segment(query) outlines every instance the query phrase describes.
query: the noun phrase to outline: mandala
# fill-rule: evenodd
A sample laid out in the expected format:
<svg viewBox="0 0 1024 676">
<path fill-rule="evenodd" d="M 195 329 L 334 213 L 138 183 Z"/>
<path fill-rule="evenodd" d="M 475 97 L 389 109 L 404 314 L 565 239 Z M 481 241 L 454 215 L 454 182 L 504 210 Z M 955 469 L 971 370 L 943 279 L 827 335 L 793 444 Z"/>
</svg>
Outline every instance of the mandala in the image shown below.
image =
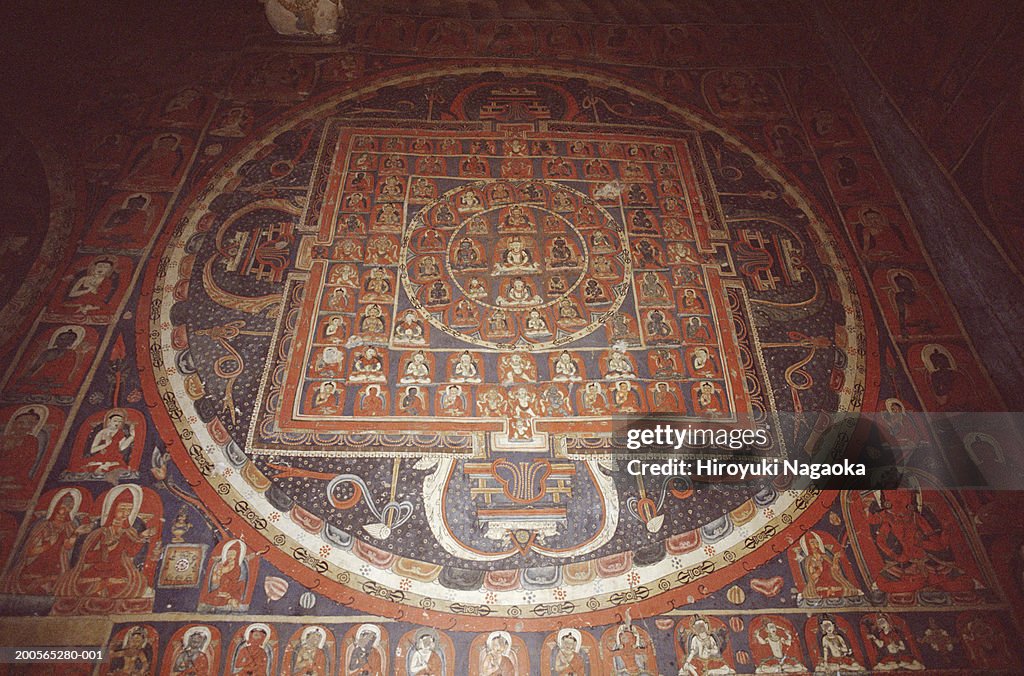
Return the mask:
<svg viewBox="0 0 1024 676">
<path fill-rule="evenodd" d="M 778 553 L 777 544 L 823 513 L 832 497 L 773 482 L 696 491 L 684 478 L 631 477 L 615 459 L 617 418 L 648 413 L 726 425 L 752 419 L 771 428 L 781 411 L 854 411 L 873 404 L 876 355 L 866 342 L 861 277 L 829 215 L 818 209 L 797 180 L 694 111 L 681 109 L 606 76 L 537 69 L 460 68 L 389 75 L 303 106 L 264 127 L 263 139 L 226 158 L 188 198 L 146 276 L 145 297 L 153 311 L 139 318 L 140 358 L 152 365 L 147 388 L 172 456 L 223 526 L 305 585 L 359 609 L 418 622 L 456 616 L 467 628 L 492 629 L 582 614 L 581 622 L 613 621 L 624 604 L 660 612 L 717 589 Z M 783 449 L 804 449 L 816 432 L 800 428 L 775 439 Z"/>
<path fill-rule="evenodd" d="M 631 261 L 623 242 L 623 228 L 602 208 L 586 195 L 571 192 L 569 187 L 540 181 L 482 182 L 454 190 L 422 210 L 405 234 L 402 263 L 406 294 L 421 316 L 438 329 L 463 341 L 499 350 L 548 348 L 576 341 L 603 325 L 621 307 L 627 295 Z M 405 340 L 425 342 L 422 332 L 406 322 Z M 584 318 L 582 307 L 600 308 L 600 312 Z M 569 218 L 583 215 L 582 232 Z M 591 258 L 584 232 L 588 233 L 595 257 Z"/>
</svg>

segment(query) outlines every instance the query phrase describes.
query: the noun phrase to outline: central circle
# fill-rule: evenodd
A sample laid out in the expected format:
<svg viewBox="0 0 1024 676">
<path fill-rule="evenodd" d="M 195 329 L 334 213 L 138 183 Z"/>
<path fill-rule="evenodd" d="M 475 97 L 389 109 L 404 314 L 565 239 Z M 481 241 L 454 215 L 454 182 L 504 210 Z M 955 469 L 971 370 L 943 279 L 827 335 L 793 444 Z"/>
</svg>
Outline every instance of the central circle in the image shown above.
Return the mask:
<svg viewBox="0 0 1024 676">
<path fill-rule="evenodd" d="M 434 326 L 469 343 L 501 349 L 524 347 L 532 349 L 564 345 L 590 333 L 610 318 L 626 298 L 632 271 L 624 230 L 603 207 L 586 195 L 567 186 L 542 180 L 478 182 L 451 190 L 416 213 L 403 239 L 403 283 L 410 302 Z"/>
<path fill-rule="evenodd" d="M 446 261 L 449 273 L 458 287 L 466 297 L 483 306 L 494 308 L 546 307 L 555 303 L 576 289 L 584 274 L 587 260 L 587 248 L 578 230 L 563 216 L 537 206 L 518 204 L 495 208 L 470 218 L 451 236 Z"/>
</svg>

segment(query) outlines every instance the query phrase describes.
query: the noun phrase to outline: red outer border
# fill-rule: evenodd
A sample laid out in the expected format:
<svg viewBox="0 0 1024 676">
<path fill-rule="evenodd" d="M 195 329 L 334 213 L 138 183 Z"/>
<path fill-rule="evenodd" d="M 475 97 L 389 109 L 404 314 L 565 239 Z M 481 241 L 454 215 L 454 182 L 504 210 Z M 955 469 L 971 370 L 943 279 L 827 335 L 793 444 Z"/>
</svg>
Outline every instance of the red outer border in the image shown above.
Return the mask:
<svg viewBox="0 0 1024 676">
<path fill-rule="evenodd" d="M 786 543 L 781 550 L 771 543 L 701 580 L 643 601 L 608 609 L 549 618 L 495 618 L 466 616 L 389 602 L 353 589 L 316 573 L 269 543 L 260 553 L 273 565 L 305 586 L 345 605 L 393 619 L 447 629 L 470 631 L 510 630 L 515 631 L 542 631 L 564 625 L 569 617 L 575 626 L 596 626 L 623 622 L 627 608 L 635 618 L 658 615 L 686 605 L 707 596 L 788 549 L 794 534 L 805 531 L 825 514 L 838 496 L 837 490 L 820 493 L 805 511 L 772 539 Z M 266 539 L 257 529 L 236 517 L 193 464 L 159 396 L 149 348 L 150 312 L 138 312 L 136 316 L 136 354 L 144 396 L 156 426 L 173 458 L 182 460 L 177 467 L 212 513 L 232 534 L 253 543 Z M 771 163 L 772 168 L 794 185 L 800 187 L 801 196 L 830 229 L 837 240 L 839 254 L 852 265 L 853 278 L 863 314 L 866 375 L 864 409 L 873 411 L 877 403 L 880 381 L 878 347 L 871 339 L 876 330 L 869 294 L 861 274 L 860 266 L 845 237 L 845 232 L 793 174 L 781 165 Z M 139 308 L 151 306 L 159 259 L 175 231 L 169 224 L 177 222 L 204 189 L 239 154 L 235 151 L 207 170 L 207 174 L 173 210 L 154 248 L 141 284 Z M 378 80 L 418 73 L 425 75 L 440 74 L 448 67 L 480 65 L 479 61 L 471 63 L 449 61 L 393 70 L 388 76 L 376 72 L 371 78 Z M 297 119 L 303 111 L 323 103 L 340 93 L 335 89 L 287 111 L 252 132 L 252 139 L 262 138 L 261 133 L 286 119 Z M 580 75 L 610 79 L 609 86 L 617 86 L 619 77 L 586 69 L 576 69 L 576 73 L 566 72 L 566 77 Z M 493 61 L 496 70 L 507 64 L 518 70 L 529 69 L 528 63 Z M 669 102 L 705 122 L 705 115 L 680 102 Z M 756 145 L 730 129 L 732 133 L 754 154 Z M 351 88 L 368 83 L 371 77 L 347 84 Z M 713 130 L 720 125 L 708 124 Z"/>
</svg>

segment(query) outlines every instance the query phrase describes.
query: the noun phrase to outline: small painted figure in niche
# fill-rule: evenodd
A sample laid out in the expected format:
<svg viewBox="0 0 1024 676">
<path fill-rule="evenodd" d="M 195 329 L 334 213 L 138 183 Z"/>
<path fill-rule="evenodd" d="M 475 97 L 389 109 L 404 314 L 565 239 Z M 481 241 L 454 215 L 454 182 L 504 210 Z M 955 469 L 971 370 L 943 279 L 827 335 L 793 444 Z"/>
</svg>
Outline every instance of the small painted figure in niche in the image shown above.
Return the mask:
<svg viewBox="0 0 1024 676">
<path fill-rule="evenodd" d="M 613 379 L 636 378 L 635 369 L 633 363 L 629 356 L 621 350 L 613 349 L 607 358 L 605 372 L 605 379 Z"/>
<path fill-rule="evenodd" d="M 690 362 L 692 374 L 696 376 L 705 376 L 718 374 L 714 359 L 707 348 L 699 347 L 693 351 Z"/>
<path fill-rule="evenodd" d="M 560 236 L 554 238 L 548 257 L 548 266 L 554 269 L 569 268 L 575 268 L 580 266 L 579 257 L 573 246 L 570 245 L 565 238 Z"/>
<path fill-rule="evenodd" d="M 119 287 L 120 276 L 112 260 L 108 258 L 98 258 L 89 263 L 86 269 L 71 278 L 69 286 L 65 293 L 62 305 L 81 313 L 88 313 L 106 308 L 111 302 Z"/>
<path fill-rule="evenodd" d="M 664 313 L 659 310 L 652 310 L 647 316 L 645 327 L 647 334 L 652 338 L 667 338 L 671 336 L 673 332 L 671 327 L 666 321 Z"/>
<path fill-rule="evenodd" d="M 817 672 L 832 673 L 865 671 L 864 667 L 855 659 L 854 651 L 845 632 L 838 628 L 833 620 L 822 618 L 819 622 L 818 629 L 821 658 L 817 666 Z"/>
<path fill-rule="evenodd" d="M 637 267 L 643 268 L 660 267 L 660 252 L 648 239 L 642 239 L 633 247 L 637 255 Z"/>
<path fill-rule="evenodd" d="M 425 344 L 425 328 L 423 322 L 415 311 L 411 310 L 407 310 L 402 316 L 402 320 L 395 328 L 395 341 L 407 344 Z"/>
<path fill-rule="evenodd" d="M 147 630 L 140 626 L 135 626 L 128 629 L 119 643 L 112 645 L 109 652 L 110 658 L 108 676 L 144 676 L 151 673 L 155 666 L 155 645 Z"/>
<path fill-rule="evenodd" d="M 328 346 L 319 351 L 314 362 L 312 369 L 313 375 L 323 378 L 340 378 L 343 376 L 345 364 L 345 355 L 343 351 L 337 347 L 332 346 Z"/>
<path fill-rule="evenodd" d="M 729 634 L 724 628 L 712 632 L 707 620 L 697 617 L 688 628 L 680 628 L 680 639 L 686 658 L 679 671 L 680 676 L 720 676 L 736 673 L 723 657 Z"/>
<path fill-rule="evenodd" d="M 395 176 L 387 176 L 381 185 L 379 194 L 382 201 L 391 200 L 400 200 L 404 192 L 404 185 L 400 179 Z"/>
<path fill-rule="evenodd" d="M 504 337 L 513 335 L 508 315 L 505 311 L 499 308 L 492 313 L 488 320 L 487 328 L 490 335 L 496 337 Z"/>
<path fill-rule="evenodd" d="M 568 288 L 564 278 L 560 275 L 553 275 L 548 280 L 546 293 L 550 296 L 557 296 L 566 292 Z"/>
<path fill-rule="evenodd" d="M 379 385 L 373 384 L 367 386 L 361 390 L 356 403 L 356 414 L 363 416 L 375 416 L 387 414 L 387 403 L 386 398 Z"/>
<path fill-rule="evenodd" d="M 252 125 L 252 114 L 247 108 L 236 106 L 228 109 L 220 118 L 214 128 L 210 130 L 210 134 L 219 136 L 223 136 L 237 138 L 244 138 L 248 133 Z"/>
<path fill-rule="evenodd" d="M 611 258 L 600 255 L 594 258 L 592 264 L 592 273 L 595 278 L 604 279 L 615 279 L 618 275 Z"/>
<path fill-rule="evenodd" d="M 567 177 L 572 176 L 573 171 L 572 166 L 562 157 L 558 156 L 548 160 L 546 167 L 548 175 L 552 177 Z"/>
<path fill-rule="evenodd" d="M 483 676 L 520 676 L 515 654 L 512 650 L 512 641 L 508 632 L 497 631 L 491 633 L 488 637 L 483 650 L 479 656 L 479 673 Z"/>
<path fill-rule="evenodd" d="M 588 178 L 601 179 L 610 179 L 612 176 L 610 167 L 606 162 L 594 159 L 589 159 L 584 164 L 584 173 Z"/>
<path fill-rule="evenodd" d="M 525 322 L 524 335 L 531 337 L 539 337 L 551 335 L 546 319 L 538 309 L 534 308 L 529 311 Z"/>
<path fill-rule="evenodd" d="M 452 267 L 457 270 L 461 270 L 480 269 L 483 265 L 482 259 L 479 249 L 473 240 L 467 237 L 463 237 L 459 241 L 454 252 Z"/>
<path fill-rule="evenodd" d="M 415 416 L 423 415 L 426 411 L 426 406 L 420 388 L 413 386 L 409 386 L 403 392 L 398 402 L 399 410 L 406 415 Z"/>
<path fill-rule="evenodd" d="M 90 532 L 91 526 L 88 517 L 82 513 L 83 494 L 79 488 L 65 488 L 55 492 L 43 516 L 31 529 L 16 557 L 8 578 L 8 587 L 18 594 L 52 595 L 57 583 L 71 570 L 71 555 L 80 536 Z"/>
<path fill-rule="evenodd" d="M 694 399 L 695 411 L 707 415 L 721 415 L 724 411 L 724 405 L 723 396 L 720 388 L 716 383 L 709 381 L 703 381 L 694 387 Z"/>
<path fill-rule="evenodd" d="M 455 304 L 453 312 L 453 325 L 459 327 L 478 327 L 480 323 L 479 307 L 465 298 L 460 298 Z"/>
<path fill-rule="evenodd" d="M 367 242 L 365 262 L 385 265 L 390 264 L 395 262 L 398 252 L 398 248 L 394 241 L 387 235 L 378 235 L 373 237 Z"/>
<path fill-rule="evenodd" d="M 799 640 L 787 621 L 777 618 L 756 618 L 751 624 L 751 649 L 756 665 L 755 673 L 802 673 L 807 670 L 801 660 Z"/>
<path fill-rule="evenodd" d="M 206 588 L 201 601 L 212 606 L 235 608 L 245 605 L 251 576 L 250 565 L 251 557 L 247 555 L 247 548 L 243 541 L 235 539 L 227 541 L 222 547 L 219 558 L 215 559 L 212 563 Z"/>
<path fill-rule="evenodd" d="M 513 198 L 506 183 L 498 182 L 493 185 L 491 194 L 493 202 L 500 203 L 504 203 L 509 201 Z"/>
<path fill-rule="evenodd" d="M 634 213 L 632 219 L 632 232 L 637 232 L 652 231 L 655 227 L 646 211 L 641 209 Z"/>
<path fill-rule="evenodd" d="M 496 304 L 504 306 L 518 307 L 523 306 L 536 305 L 543 302 L 540 296 L 536 294 L 533 288 L 523 277 L 516 276 L 506 288 L 505 293 L 496 300 Z"/>
<path fill-rule="evenodd" d="M 669 242 L 667 248 L 669 259 L 671 263 L 690 263 L 699 264 L 700 261 L 695 258 L 691 246 L 684 242 Z M 681 273 L 675 276 L 676 283 L 685 283 L 692 280 L 689 273 Z M 681 231 L 678 236 L 683 236 Z M 676 272 L 680 271 L 677 268 Z"/>
<path fill-rule="evenodd" d="M 649 192 L 645 187 L 639 184 L 631 184 L 627 193 L 627 202 L 632 205 L 643 205 L 650 204 L 651 201 Z"/>
<path fill-rule="evenodd" d="M 552 652 L 551 661 L 551 672 L 557 676 L 587 676 L 590 672 L 588 660 L 581 654 L 582 638 L 579 630 L 572 628 L 566 628 L 559 631 L 556 638 L 557 650 Z"/>
<path fill-rule="evenodd" d="M 707 310 L 703 299 L 697 293 L 695 289 L 687 288 L 682 291 L 682 307 L 684 312 L 688 314 L 704 314 Z"/>
<path fill-rule="evenodd" d="M 499 250 L 498 258 L 493 270 L 493 274 L 528 273 L 534 273 L 539 271 L 539 264 L 535 261 L 533 252 L 520 236 L 513 236 L 508 239 L 504 248 Z"/>
<path fill-rule="evenodd" d="M 554 361 L 552 367 L 552 380 L 563 382 L 577 382 L 582 381 L 582 376 L 581 371 L 576 361 L 568 351 L 563 350 Z"/>
<path fill-rule="evenodd" d="M 474 190 L 470 189 L 461 194 L 459 200 L 459 208 L 463 211 L 474 211 L 482 209 L 482 204 L 480 198 Z"/>
<path fill-rule="evenodd" d="M 653 412 L 668 413 L 677 413 L 685 410 L 682 404 L 676 385 L 663 381 L 655 382 L 651 387 L 650 400 Z"/>
<path fill-rule="evenodd" d="M 342 394 L 334 381 L 324 381 L 310 386 L 308 398 L 308 411 L 322 415 L 336 415 L 341 411 L 342 399 Z"/>
<path fill-rule="evenodd" d="M 334 343 L 340 343 L 345 342 L 345 336 L 347 329 L 344 316 L 336 314 L 329 318 L 324 328 L 324 339 Z M 340 288 L 334 290 L 339 292 Z"/>
<path fill-rule="evenodd" d="M 77 385 L 78 379 L 86 365 L 86 356 L 93 346 L 87 338 L 87 330 L 83 327 L 75 325 L 65 325 L 54 330 L 44 348 L 38 351 L 20 380 L 20 389 L 35 388 L 49 392 L 61 392 L 68 389 L 73 385 Z"/>
<path fill-rule="evenodd" d="M 390 172 L 400 172 L 405 170 L 406 166 L 404 158 L 397 154 L 392 153 L 392 154 L 385 156 L 385 157 L 382 163 L 382 170 Z"/>
<path fill-rule="evenodd" d="M 450 384 L 439 394 L 439 400 L 440 414 L 452 416 L 462 416 L 466 414 L 468 403 L 462 386 L 457 384 Z"/>
<path fill-rule="evenodd" d="M 481 414 L 485 416 L 496 417 L 504 416 L 507 411 L 508 405 L 503 391 L 497 388 L 489 388 L 482 391 L 478 396 L 477 407 Z"/>
<path fill-rule="evenodd" d="M 245 630 L 243 640 L 238 643 L 231 658 L 231 674 L 250 676 L 270 676 L 272 665 L 272 651 L 269 641 L 271 637 L 270 627 L 262 623 L 255 623 L 248 626 Z"/>
<path fill-rule="evenodd" d="M 28 494 L 40 477 L 43 459 L 50 442 L 50 428 L 45 426 L 50 413 L 46 407 L 37 405 L 22 406 L 14 411 L 5 426 L 0 442 L 0 489 L 4 492 L 0 500 L 5 501 L 31 498 Z"/>
<path fill-rule="evenodd" d="M 837 545 L 827 544 L 821 535 L 814 531 L 809 531 L 802 536 L 791 555 L 799 566 L 805 584 L 799 595 L 803 599 L 811 600 L 863 596 L 862 592 L 849 580 L 843 566 L 843 556 Z"/>
<path fill-rule="evenodd" d="M 389 202 L 383 204 L 377 213 L 376 222 L 382 229 L 393 229 L 398 230 L 401 226 L 401 220 L 402 218 L 400 209 L 393 203 Z"/>
<path fill-rule="evenodd" d="M 412 198 L 418 200 L 427 200 L 433 198 L 435 193 L 435 189 L 433 184 L 429 179 L 422 177 L 417 177 L 412 184 Z"/>
<path fill-rule="evenodd" d="M 390 277 L 384 268 L 379 266 L 371 269 L 364 287 L 364 299 L 374 301 L 385 301 L 390 300 L 393 289 Z"/>
<path fill-rule="evenodd" d="M 516 387 L 510 394 L 509 406 L 510 439 L 529 440 L 533 439 L 533 420 L 541 414 L 540 405 L 535 394 L 524 386 Z"/>
<path fill-rule="evenodd" d="M 499 359 L 498 369 L 502 384 L 533 383 L 537 381 L 537 370 L 532 358 L 519 352 L 515 352 L 509 355 L 502 355 Z"/>
<path fill-rule="evenodd" d="M 544 389 L 541 394 L 541 403 L 547 415 L 552 416 L 567 416 L 571 415 L 570 401 L 564 392 L 556 385 L 551 384 Z"/>
<path fill-rule="evenodd" d="M 581 412 L 584 415 L 603 415 L 607 413 L 608 403 L 604 388 L 600 382 L 587 382 L 580 396 Z"/>
<path fill-rule="evenodd" d="M 456 356 L 452 369 L 451 382 L 456 383 L 478 383 L 482 381 L 480 370 L 477 362 L 469 351 L 463 351 Z"/>
<path fill-rule="evenodd" d="M 175 644 L 173 649 L 169 673 L 175 676 L 213 676 L 213 671 L 215 660 L 213 652 L 214 648 L 214 642 L 210 628 L 203 626 L 195 626 L 188 629 L 180 641 Z"/>
<path fill-rule="evenodd" d="M 406 363 L 403 374 L 399 382 L 404 383 L 415 383 L 424 384 L 430 382 L 430 367 L 425 354 L 422 350 L 419 350 L 410 357 Z"/>
<path fill-rule="evenodd" d="M 425 281 L 438 278 L 440 275 L 440 268 L 434 256 L 425 256 L 418 260 L 416 274 L 419 279 Z"/>
<path fill-rule="evenodd" d="M 285 653 L 282 666 L 285 674 L 292 676 L 327 676 L 332 673 L 331 668 L 331 652 L 327 648 L 327 630 L 319 626 L 311 626 L 303 628 L 298 640 L 289 645 Z"/>
<path fill-rule="evenodd" d="M 569 327 L 578 326 L 584 326 L 588 323 L 583 317 L 579 309 L 573 301 L 568 298 L 564 298 L 558 302 L 558 324 Z"/>
<path fill-rule="evenodd" d="M 598 304 L 607 303 L 611 301 L 603 285 L 595 279 L 588 279 L 584 286 L 584 299 L 587 304 Z"/>
<path fill-rule="evenodd" d="M 349 180 L 349 189 L 356 191 L 366 191 L 370 189 L 370 182 L 365 171 L 356 171 Z"/>
<path fill-rule="evenodd" d="M 409 676 L 445 676 L 447 672 L 445 668 L 445 656 L 438 644 L 436 633 L 430 629 L 420 630 L 414 641 L 413 649 L 408 652 L 406 672 Z"/>
<path fill-rule="evenodd" d="M 352 372 L 349 378 L 350 382 L 385 382 L 386 376 L 383 359 L 375 347 L 368 346 L 361 352 L 357 352 L 353 361 Z"/>
<path fill-rule="evenodd" d="M 137 441 L 137 423 L 128 419 L 123 409 L 113 409 L 104 417 L 102 425 L 95 431 L 81 458 L 73 458 L 69 466 L 69 471 L 82 472 L 108 472 L 117 468 L 128 468 L 130 459 Z"/>
<path fill-rule="evenodd" d="M 361 192 L 353 192 L 346 197 L 345 202 L 345 207 L 348 209 L 357 209 L 361 210 L 367 208 L 367 196 Z"/>
<path fill-rule="evenodd" d="M 945 347 L 935 344 L 931 344 L 924 347 L 921 352 L 921 358 L 928 375 L 928 380 L 931 390 L 939 404 L 946 405 L 957 392 L 960 375 L 956 361 L 952 355 Z"/>
<path fill-rule="evenodd" d="M 654 673 L 657 665 L 651 664 L 653 655 L 650 653 L 648 640 L 643 637 L 635 626 L 631 624 L 623 624 L 616 628 L 614 638 L 609 648 L 613 670 L 616 675 L 640 676 Z"/>
<path fill-rule="evenodd" d="M 128 196 L 119 208 L 113 210 L 105 222 L 100 226 L 99 231 L 104 241 L 116 241 L 118 234 L 130 237 L 139 233 L 146 232 L 152 218 L 150 206 L 152 201 L 149 195 L 142 193 L 137 193 Z"/>
<path fill-rule="evenodd" d="M 333 288 L 326 298 L 325 305 L 327 309 L 337 311 L 342 311 L 351 307 L 352 303 L 352 297 L 347 287 L 341 286 Z"/>
<path fill-rule="evenodd" d="M 628 315 L 622 312 L 615 312 L 606 325 L 610 334 L 610 342 L 614 343 L 621 342 L 632 345 L 639 344 L 638 337 L 635 326 L 635 320 Z"/>
<path fill-rule="evenodd" d="M 486 286 L 483 280 L 478 277 L 471 277 L 466 288 L 466 296 L 473 299 L 477 299 L 486 298 L 489 294 Z"/>
<path fill-rule="evenodd" d="M 357 627 L 353 642 L 346 650 L 344 657 L 345 676 L 383 676 L 385 660 L 382 653 L 380 628 L 371 624 L 365 624 Z"/>
<path fill-rule="evenodd" d="M 711 338 L 708 328 L 700 317 L 692 316 L 687 321 L 685 327 L 685 334 L 687 341 L 698 342 L 709 342 Z"/>
<path fill-rule="evenodd" d="M 878 671 L 920 671 L 926 669 L 915 653 L 912 639 L 902 627 L 885 612 L 862 617 L 862 630 L 869 655 L 872 659 L 874 669 Z"/>
<path fill-rule="evenodd" d="M 615 251 L 615 245 L 603 229 L 596 229 L 590 236 L 590 247 L 594 253 L 610 253 Z"/>
<path fill-rule="evenodd" d="M 169 189 L 175 185 L 177 176 L 185 160 L 181 137 L 174 134 L 163 134 L 155 138 L 150 146 L 141 151 L 137 156 L 125 180 L 127 185 L 136 186 L 142 189 Z"/>
<path fill-rule="evenodd" d="M 358 286 L 357 274 L 357 270 L 355 266 L 347 263 L 334 266 L 331 271 L 328 284 L 354 287 Z"/>
<path fill-rule="evenodd" d="M 385 324 L 381 307 L 375 303 L 368 304 L 360 317 L 359 326 L 360 333 L 366 336 L 379 336 L 385 334 Z"/>
<path fill-rule="evenodd" d="M 676 353 L 671 350 L 660 348 L 652 352 L 649 360 L 654 377 L 659 378 L 671 377 L 680 375 L 680 371 Z"/>
<path fill-rule="evenodd" d="M 440 279 L 433 282 L 428 291 L 427 298 L 427 305 L 432 306 L 441 306 L 446 305 L 451 302 L 451 296 L 450 291 L 446 283 Z"/>
<path fill-rule="evenodd" d="M 530 221 L 529 216 L 522 205 L 516 204 L 511 207 L 502 222 L 502 230 L 507 231 L 529 231 L 533 230 L 533 223 Z"/>
<path fill-rule="evenodd" d="M 643 275 L 639 289 L 641 302 L 645 304 L 661 304 L 670 300 L 667 288 L 660 278 L 658 274 L 652 271 L 648 271 Z"/>
<path fill-rule="evenodd" d="M 681 212 L 683 209 L 681 204 L 679 200 L 674 197 L 670 196 L 664 199 L 662 206 L 663 210 L 667 212 Z"/>
<path fill-rule="evenodd" d="M 620 414 L 635 413 L 639 412 L 641 408 L 640 396 L 631 382 L 627 381 L 619 381 L 613 385 L 610 392 L 611 398 L 611 406 L 613 411 Z"/>
<path fill-rule="evenodd" d="M 575 209 L 574 205 L 568 194 L 562 191 L 557 191 L 552 196 L 552 207 L 554 211 L 562 213 L 571 212 Z"/>
</svg>

